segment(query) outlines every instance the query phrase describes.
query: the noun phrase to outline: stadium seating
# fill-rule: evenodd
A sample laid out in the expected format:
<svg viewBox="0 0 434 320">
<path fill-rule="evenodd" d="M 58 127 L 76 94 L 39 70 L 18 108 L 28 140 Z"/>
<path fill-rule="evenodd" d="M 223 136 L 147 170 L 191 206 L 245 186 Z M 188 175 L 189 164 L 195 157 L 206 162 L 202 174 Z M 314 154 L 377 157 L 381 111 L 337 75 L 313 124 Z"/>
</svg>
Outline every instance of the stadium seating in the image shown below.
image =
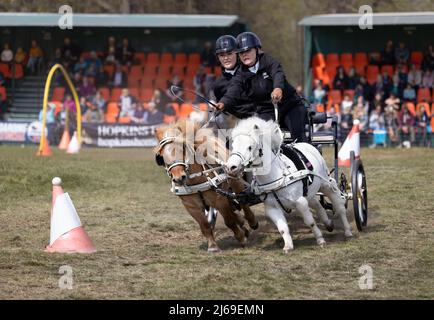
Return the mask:
<svg viewBox="0 0 434 320">
<path fill-rule="evenodd" d="M 428 88 L 419 88 L 418 92 L 417 93 L 417 102 L 431 102 L 431 96 L 430 89 Z"/>
<path fill-rule="evenodd" d="M 377 81 L 379 70 L 378 66 L 374 65 L 368 65 L 366 71 L 366 78 L 367 82 L 371 85 Z"/>
<path fill-rule="evenodd" d="M 324 55 L 321 53 L 316 53 L 318 54 L 314 54 L 312 58 L 312 67 L 317 67 L 324 68 L 326 67 L 326 63 Z"/>
<path fill-rule="evenodd" d="M 7 91 L 5 87 L 1 86 L 0 87 L 0 101 L 5 101 L 7 97 Z"/>
<path fill-rule="evenodd" d="M 329 53 L 331 54 L 327 54 L 326 59 L 326 66 L 329 67 L 333 67 L 337 68 L 340 64 L 340 62 L 339 55 L 334 53 Z"/>
<path fill-rule="evenodd" d="M 64 96 L 65 92 L 65 88 L 63 87 L 54 87 L 53 92 L 51 99 L 52 100 L 59 101 L 63 101 Z"/>
<path fill-rule="evenodd" d="M 385 72 L 386 73 L 392 78 L 393 78 L 394 70 L 393 66 L 391 65 L 383 65 L 381 68 L 381 74 L 382 76 Z"/>
</svg>

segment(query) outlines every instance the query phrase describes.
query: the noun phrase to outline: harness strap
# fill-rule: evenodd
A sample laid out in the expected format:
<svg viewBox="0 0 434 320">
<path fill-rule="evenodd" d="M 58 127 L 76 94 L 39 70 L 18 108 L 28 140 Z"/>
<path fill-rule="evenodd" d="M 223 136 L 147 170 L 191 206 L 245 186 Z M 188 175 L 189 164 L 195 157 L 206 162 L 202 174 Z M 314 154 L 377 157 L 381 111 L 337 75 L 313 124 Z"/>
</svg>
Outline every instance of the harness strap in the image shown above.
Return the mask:
<svg viewBox="0 0 434 320">
<path fill-rule="evenodd" d="M 275 191 L 272 191 L 272 193 L 274 197 L 283 210 L 287 213 L 289 214 L 293 211 L 291 209 L 287 209 L 282 203 L 277 195 Z"/>
<path fill-rule="evenodd" d="M 198 194 L 200 198 L 205 209 L 206 210 L 208 211 L 210 208 L 211 207 L 207 205 L 202 192 L 200 191 L 198 191 Z"/>
</svg>

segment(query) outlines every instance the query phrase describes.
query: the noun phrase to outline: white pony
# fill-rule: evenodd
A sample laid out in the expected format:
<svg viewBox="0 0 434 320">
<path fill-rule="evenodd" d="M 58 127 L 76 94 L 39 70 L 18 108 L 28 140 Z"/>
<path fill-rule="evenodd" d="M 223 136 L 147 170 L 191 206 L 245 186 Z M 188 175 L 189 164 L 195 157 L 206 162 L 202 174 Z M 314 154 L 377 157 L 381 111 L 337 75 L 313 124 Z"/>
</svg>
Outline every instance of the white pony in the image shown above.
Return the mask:
<svg viewBox="0 0 434 320">
<path fill-rule="evenodd" d="M 304 223 L 311 228 L 319 245 L 323 246 L 325 241 L 320 230 L 316 224 L 309 207 L 316 211 L 322 221 L 329 230 L 333 230 L 333 223 L 328 217 L 324 209 L 318 200 L 317 193 L 321 192 L 330 199 L 343 224 L 346 237 L 352 237 L 351 228 L 346 217 L 345 201 L 341 196 L 335 180 L 329 176 L 326 162 L 317 149 L 312 145 L 305 143 L 294 143 L 294 148 L 301 152 L 313 166 L 313 171 L 298 170 L 292 161 L 280 152 L 280 147 L 283 141 L 283 136 L 278 124 L 272 121 L 267 122 L 257 117 L 252 117 L 238 122 L 231 134 L 232 138 L 231 154 L 226 163 L 227 172 L 231 175 L 237 175 L 244 170 L 251 170 L 253 174 L 252 186 L 257 194 L 262 194 L 266 214 L 277 227 L 285 242 L 283 250 L 286 253 L 293 249 L 293 244 L 284 212 L 295 209 L 302 214 Z M 308 187 L 307 197 L 303 197 L 303 183 L 301 179 L 305 177 L 309 173 L 314 180 Z"/>
</svg>

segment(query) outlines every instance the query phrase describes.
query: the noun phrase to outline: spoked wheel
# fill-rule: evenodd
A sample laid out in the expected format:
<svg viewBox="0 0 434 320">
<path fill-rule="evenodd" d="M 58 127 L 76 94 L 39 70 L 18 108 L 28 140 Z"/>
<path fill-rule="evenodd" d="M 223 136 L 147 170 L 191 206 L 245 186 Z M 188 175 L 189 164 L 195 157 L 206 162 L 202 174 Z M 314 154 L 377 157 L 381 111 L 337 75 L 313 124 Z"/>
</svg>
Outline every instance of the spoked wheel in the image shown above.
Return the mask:
<svg viewBox="0 0 434 320">
<path fill-rule="evenodd" d="M 210 206 L 209 210 L 205 209 L 204 213 L 207 219 L 207 220 L 213 230 L 215 227 L 216 222 L 217 218 L 217 214 L 218 212 L 215 208 L 211 207 Z"/>
<path fill-rule="evenodd" d="M 368 214 L 368 207 L 367 190 L 366 179 L 363 165 L 361 160 L 354 160 L 351 166 L 351 188 L 354 212 L 357 229 L 361 232 L 367 226 Z"/>
</svg>

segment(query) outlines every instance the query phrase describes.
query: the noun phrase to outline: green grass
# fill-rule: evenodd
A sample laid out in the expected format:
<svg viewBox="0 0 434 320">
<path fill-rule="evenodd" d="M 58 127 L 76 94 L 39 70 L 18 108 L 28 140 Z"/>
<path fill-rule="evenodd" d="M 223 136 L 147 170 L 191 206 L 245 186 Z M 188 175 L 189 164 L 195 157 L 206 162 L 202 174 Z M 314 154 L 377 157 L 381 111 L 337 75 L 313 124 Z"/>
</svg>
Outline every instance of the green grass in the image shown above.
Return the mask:
<svg viewBox="0 0 434 320">
<path fill-rule="evenodd" d="M 289 221 L 296 251 L 288 255 L 282 254 L 283 241 L 274 226 L 265 219 L 262 205 L 255 206 L 254 210 L 260 220 L 261 228 L 252 234 L 247 247 L 241 248 L 219 218 L 217 226 L 217 241 L 224 252 L 217 254 L 207 254 L 205 242 L 196 224 L 175 196 L 171 195 L 169 181 L 163 170 L 155 165 L 150 149 L 85 149 L 78 155 L 71 156 L 55 150 L 52 158 L 39 158 L 35 156 L 36 148 L 28 147 L 0 146 L 0 299 L 280 299 L 413 299 L 434 299 L 434 187 L 433 183 L 434 153 L 433 149 L 387 150 L 361 150 L 367 176 L 370 216 L 367 231 L 359 234 L 352 221 L 355 239 L 344 241 L 340 230 L 330 234 L 324 231 L 327 243 L 325 250 L 318 248 L 312 235 L 296 218 Z M 43 251 L 49 240 L 51 200 L 51 178 L 59 175 L 64 183 L 64 188 L 70 195 L 87 232 L 97 246 L 98 252 L 90 255 L 66 254 L 48 254 Z M 358 286 L 359 266 L 369 263 L 374 273 L 374 290 L 360 290 Z M 59 268 L 64 264 L 73 268 L 73 290 L 59 290 Z"/>
</svg>

